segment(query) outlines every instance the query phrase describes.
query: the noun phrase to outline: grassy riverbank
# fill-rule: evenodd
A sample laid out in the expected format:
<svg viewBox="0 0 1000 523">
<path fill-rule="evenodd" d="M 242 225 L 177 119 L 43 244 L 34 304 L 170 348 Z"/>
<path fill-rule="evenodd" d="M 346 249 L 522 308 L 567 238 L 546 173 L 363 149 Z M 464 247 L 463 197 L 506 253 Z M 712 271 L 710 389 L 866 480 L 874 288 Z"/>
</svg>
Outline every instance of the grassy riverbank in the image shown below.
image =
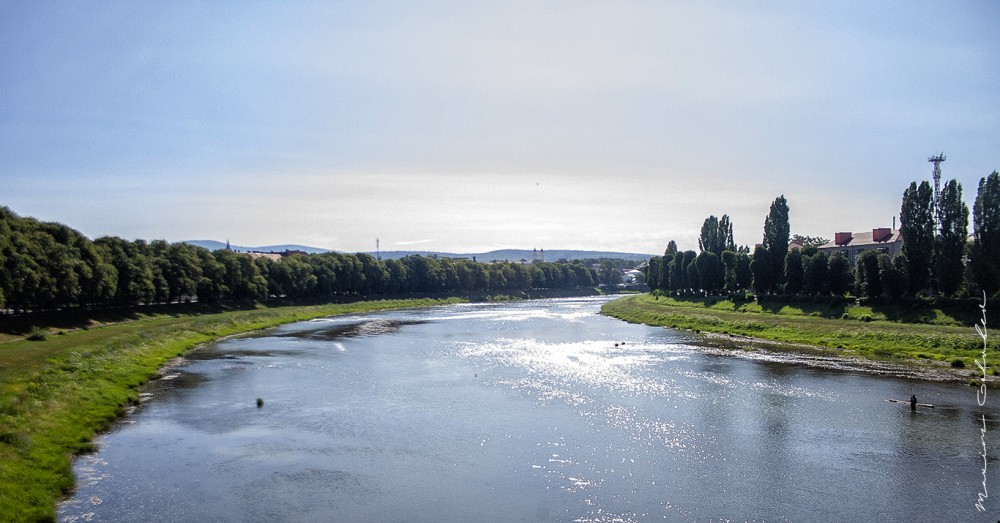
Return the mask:
<svg viewBox="0 0 1000 523">
<path fill-rule="evenodd" d="M 123 312 L 109 311 L 84 318 L 64 316 L 36 332 L 45 333 L 43 341 L 32 341 L 7 334 L 7 341 L 0 343 L 0 521 L 54 521 L 56 501 L 73 489 L 72 455 L 93 450 L 92 438 L 125 413 L 127 406 L 137 403 L 140 386 L 157 376 L 157 372 L 166 362 L 203 343 L 226 336 L 318 317 L 379 310 L 428 306 L 465 301 L 457 298 L 368 301 L 339 304 L 274 307 L 257 305 L 232 309 L 197 307 L 166 307 Z"/>
<path fill-rule="evenodd" d="M 750 337 L 819 348 L 828 355 L 863 358 L 921 365 L 938 365 L 951 370 L 960 370 L 960 375 L 971 377 L 983 374 L 975 365 L 975 358 L 982 355 L 983 341 L 973 326 L 981 316 L 977 307 L 972 305 L 967 313 L 929 308 L 925 310 L 882 308 L 840 305 L 832 307 L 821 304 L 760 305 L 754 302 L 738 303 L 720 298 L 675 298 L 642 294 L 623 298 L 606 303 L 602 308 L 603 313 L 629 322 L 728 335 Z M 923 323 L 891 322 L 891 318 L 920 318 Z M 999 348 L 996 338 L 988 338 L 991 352 Z"/>
</svg>

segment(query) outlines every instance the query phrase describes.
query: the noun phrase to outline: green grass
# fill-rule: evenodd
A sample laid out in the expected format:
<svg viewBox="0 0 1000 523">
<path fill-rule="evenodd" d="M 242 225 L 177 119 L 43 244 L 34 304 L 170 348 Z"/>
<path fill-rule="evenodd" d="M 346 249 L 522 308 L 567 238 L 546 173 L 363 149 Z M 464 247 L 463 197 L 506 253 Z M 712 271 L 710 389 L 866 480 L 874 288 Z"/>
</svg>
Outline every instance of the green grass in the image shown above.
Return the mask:
<svg viewBox="0 0 1000 523">
<path fill-rule="evenodd" d="M 157 376 L 157 370 L 171 359 L 200 344 L 225 336 L 313 318 L 358 312 L 437 305 L 462 301 L 458 299 L 414 299 L 358 302 L 342 304 L 275 307 L 255 306 L 219 312 L 205 312 L 204 308 L 167 308 L 165 313 L 150 309 L 140 313 L 130 312 L 124 321 L 101 324 L 90 319 L 82 323 L 83 328 L 53 332 L 50 324 L 44 340 L 32 341 L 9 335 L 10 342 L 0 343 L 0 521 L 54 521 L 56 501 L 70 493 L 75 483 L 70 460 L 76 454 L 94 450 L 92 439 L 96 433 L 105 430 L 124 413 L 129 405 L 137 403 L 140 386 Z"/>
<path fill-rule="evenodd" d="M 958 359 L 968 367 L 975 367 L 974 359 L 982 354 L 983 342 L 972 326 L 976 320 L 968 320 L 980 311 L 973 306 L 967 316 L 932 309 L 922 310 L 916 307 L 898 308 L 819 304 L 739 303 L 724 299 L 704 298 L 673 298 L 646 294 L 626 297 L 606 303 L 602 308 L 603 313 L 629 322 L 714 333 L 747 336 L 791 344 L 801 344 L 820 348 L 829 354 L 857 356 L 883 360 L 889 358 L 904 362 L 952 362 Z M 924 323 L 909 323 L 889 318 L 922 318 Z M 990 337 L 990 350 L 997 350 L 997 342 Z"/>
</svg>

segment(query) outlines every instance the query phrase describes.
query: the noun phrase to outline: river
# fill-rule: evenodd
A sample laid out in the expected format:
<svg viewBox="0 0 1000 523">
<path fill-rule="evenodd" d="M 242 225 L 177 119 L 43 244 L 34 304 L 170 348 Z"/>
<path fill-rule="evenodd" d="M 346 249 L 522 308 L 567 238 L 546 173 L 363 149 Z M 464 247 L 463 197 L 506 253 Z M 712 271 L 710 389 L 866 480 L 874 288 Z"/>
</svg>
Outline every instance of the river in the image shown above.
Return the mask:
<svg viewBox="0 0 1000 523">
<path fill-rule="evenodd" d="M 996 460 L 1000 394 L 979 407 L 974 388 L 815 367 L 747 354 L 703 350 L 704 339 L 690 333 L 630 324 L 599 315 L 602 297 L 491 304 L 468 304 L 313 320 L 208 344 L 188 353 L 185 362 L 145 389 L 143 406 L 98 439 L 99 452 L 76 459 L 77 493 L 59 506 L 59 521 L 806 521 L 994 521 L 1000 511 L 1000 464 Z M 917 410 L 885 400 L 911 397 L 936 406 Z M 975 506 L 985 478 L 989 496 L 982 514 Z M 983 441 L 989 454 L 984 474 Z"/>
</svg>

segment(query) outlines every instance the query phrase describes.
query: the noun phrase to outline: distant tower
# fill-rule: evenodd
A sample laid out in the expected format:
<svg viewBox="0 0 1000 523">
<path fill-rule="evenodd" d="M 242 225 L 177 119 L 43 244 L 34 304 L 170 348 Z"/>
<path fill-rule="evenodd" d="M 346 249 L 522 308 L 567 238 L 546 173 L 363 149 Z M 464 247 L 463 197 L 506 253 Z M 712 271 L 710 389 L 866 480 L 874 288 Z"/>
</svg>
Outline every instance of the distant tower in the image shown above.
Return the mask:
<svg viewBox="0 0 1000 523">
<path fill-rule="evenodd" d="M 381 261 L 380 250 L 380 242 L 379 238 L 376 238 L 376 246 L 377 258 L 380 262 Z"/>
<path fill-rule="evenodd" d="M 232 251 L 229 239 L 227 237 L 226 247 L 224 248 L 228 251 Z"/>
<path fill-rule="evenodd" d="M 941 173 L 940 164 L 946 160 L 945 154 L 941 153 L 942 154 L 928 158 L 928 162 L 934 163 L 933 175 L 934 181 L 934 194 L 935 216 L 939 225 L 940 223 L 940 185 Z"/>
<path fill-rule="evenodd" d="M 540 263 L 544 262 L 544 250 L 543 248 L 540 252 L 538 249 L 534 249 L 533 252 L 532 261 L 535 262 Z"/>
</svg>

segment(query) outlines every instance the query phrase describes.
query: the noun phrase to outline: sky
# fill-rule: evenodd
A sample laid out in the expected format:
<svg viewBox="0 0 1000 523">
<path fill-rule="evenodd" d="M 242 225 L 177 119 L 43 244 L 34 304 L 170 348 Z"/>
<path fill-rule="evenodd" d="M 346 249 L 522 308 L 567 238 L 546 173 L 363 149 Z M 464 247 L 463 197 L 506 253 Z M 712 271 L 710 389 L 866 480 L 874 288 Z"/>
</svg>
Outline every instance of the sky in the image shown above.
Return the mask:
<svg viewBox="0 0 1000 523">
<path fill-rule="evenodd" d="M 480 252 L 504 248 L 582 249 L 661 254 L 670 240 L 695 251 L 701 225 L 708 216 L 730 215 L 737 245 L 760 243 L 767 210 L 779 194 L 789 199 L 791 233 L 832 238 L 835 232 L 890 227 L 910 181 L 933 181 L 928 157 L 944 152 L 943 180 L 958 179 L 971 209 L 979 179 L 1000 167 L 1000 2 L 605 1 L 305 2 L 41 2 L 0 0 L 0 204 L 20 215 L 67 224 L 91 238 L 109 235 L 130 239 L 217 240 L 245 246 L 299 244 L 350 252 L 385 250 Z"/>
</svg>

